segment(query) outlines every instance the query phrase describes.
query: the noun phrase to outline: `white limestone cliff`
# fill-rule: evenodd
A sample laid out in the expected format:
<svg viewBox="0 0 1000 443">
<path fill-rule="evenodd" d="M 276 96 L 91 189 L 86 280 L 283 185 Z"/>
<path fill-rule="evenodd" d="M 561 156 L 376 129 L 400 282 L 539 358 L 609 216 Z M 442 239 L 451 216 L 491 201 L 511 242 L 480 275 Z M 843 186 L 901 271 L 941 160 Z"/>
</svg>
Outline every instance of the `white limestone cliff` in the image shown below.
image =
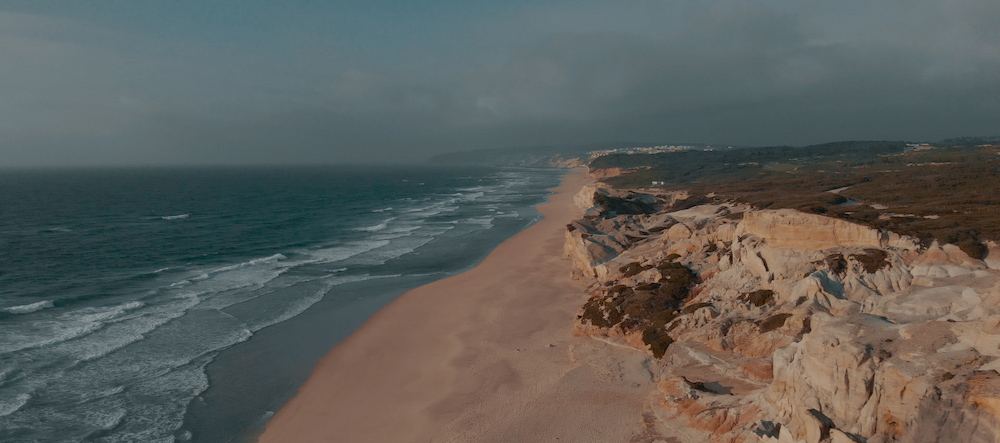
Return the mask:
<svg viewBox="0 0 1000 443">
<path fill-rule="evenodd" d="M 565 248 L 579 278 L 594 280 L 600 289 L 618 285 L 633 288 L 654 285 L 661 278 L 655 265 L 673 259 L 696 271 L 700 279 L 676 317 L 663 329 L 673 342 L 658 362 L 659 389 L 649 396 L 645 435 L 672 436 L 680 441 L 855 442 L 988 441 L 1000 440 L 1000 333 L 1000 248 L 992 245 L 987 260 L 974 260 L 952 245 L 922 247 L 914 239 L 836 219 L 788 210 L 754 210 L 741 204 L 701 205 L 683 210 L 603 217 L 595 215 L 570 225 Z M 579 331 L 646 349 L 642 339 L 582 324 Z M 656 201 L 666 207 L 678 197 L 663 195 Z M 593 201 L 582 197 L 577 200 L 593 207 Z"/>
</svg>

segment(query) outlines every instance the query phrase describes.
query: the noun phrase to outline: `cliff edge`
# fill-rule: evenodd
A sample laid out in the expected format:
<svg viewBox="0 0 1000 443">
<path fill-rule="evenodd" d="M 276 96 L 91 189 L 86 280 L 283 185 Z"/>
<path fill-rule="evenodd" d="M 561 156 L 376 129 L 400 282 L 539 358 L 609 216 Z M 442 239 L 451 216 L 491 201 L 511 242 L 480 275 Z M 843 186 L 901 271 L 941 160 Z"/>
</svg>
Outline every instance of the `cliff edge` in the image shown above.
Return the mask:
<svg viewBox="0 0 1000 443">
<path fill-rule="evenodd" d="M 621 190 L 587 187 L 573 201 L 587 211 L 584 217 L 567 225 L 564 250 L 573 262 L 575 278 L 592 281 L 590 297 L 578 314 L 577 333 L 648 352 L 659 388 L 649 396 L 642 419 L 646 430 L 632 441 L 735 442 L 847 442 L 998 441 L 1000 434 L 1000 250 L 991 242 L 985 259 L 974 259 L 952 244 L 924 246 L 914 238 L 834 218 L 787 209 L 756 210 L 747 205 L 672 192 Z"/>
</svg>

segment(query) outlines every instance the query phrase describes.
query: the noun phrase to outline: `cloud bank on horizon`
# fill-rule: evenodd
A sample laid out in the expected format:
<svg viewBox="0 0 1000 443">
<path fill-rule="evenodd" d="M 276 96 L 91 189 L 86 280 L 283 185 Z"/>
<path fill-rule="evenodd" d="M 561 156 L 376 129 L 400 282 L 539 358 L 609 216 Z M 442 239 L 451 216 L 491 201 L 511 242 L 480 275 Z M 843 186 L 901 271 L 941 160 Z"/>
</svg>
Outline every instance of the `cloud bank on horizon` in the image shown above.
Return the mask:
<svg viewBox="0 0 1000 443">
<path fill-rule="evenodd" d="M 801 144 L 850 139 L 937 140 L 955 135 L 1000 135 L 1000 11 L 994 0 L 848 0 L 815 5 L 798 1 L 670 0 L 499 2 L 364 1 L 124 2 L 51 2 L 40 0 L 0 4 L 0 166 L 68 165 L 296 163 L 419 160 L 440 152 L 493 147 L 623 141 L 729 143 L 746 145 Z"/>
</svg>

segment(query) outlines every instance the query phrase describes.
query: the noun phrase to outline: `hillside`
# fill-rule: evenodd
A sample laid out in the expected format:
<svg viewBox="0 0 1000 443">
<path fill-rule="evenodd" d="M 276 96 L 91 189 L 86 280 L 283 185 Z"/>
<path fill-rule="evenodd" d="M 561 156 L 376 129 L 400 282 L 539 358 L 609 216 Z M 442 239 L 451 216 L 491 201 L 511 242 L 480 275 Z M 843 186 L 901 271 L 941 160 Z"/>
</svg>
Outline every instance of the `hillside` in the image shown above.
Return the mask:
<svg viewBox="0 0 1000 443">
<path fill-rule="evenodd" d="M 589 161 L 592 152 L 609 149 L 628 148 L 648 146 L 648 143 L 626 142 L 610 142 L 580 145 L 542 146 L 488 149 L 454 152 L 437 155 L 429 159 L 430 163 L 499 166 L 540 167 L 574 167 L 585 166 Z"/>
</svg>

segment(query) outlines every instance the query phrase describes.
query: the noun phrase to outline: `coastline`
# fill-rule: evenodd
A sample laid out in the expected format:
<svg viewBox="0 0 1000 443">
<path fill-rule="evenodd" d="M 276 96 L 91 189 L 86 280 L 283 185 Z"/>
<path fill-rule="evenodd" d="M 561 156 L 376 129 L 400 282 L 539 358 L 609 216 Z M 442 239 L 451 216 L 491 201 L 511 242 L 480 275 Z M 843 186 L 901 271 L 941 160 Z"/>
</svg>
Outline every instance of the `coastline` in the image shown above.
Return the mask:
<svg viewBox="0 0 1000 443">
<path fill-rule="evenodd" d="M 586 297 L 582 283 L 570 279 L 571 262 L 562 255 L 565 226 L 583 213 L 572 204 L 573 197 L 589 180 L 581 171 L 568 174 L 547 202 L 536 207 L 544 219 L 500 244 L 475 269 L 408 291 L 371 317 L 365 324 L 326 355 L 294 397 L 269 420 L 259 442 L 362 441 L 623 441 L 639 432 L 643 405 L 653 383 L 645 354 L 573 335 L 575 314 Z"/>
</svg>

